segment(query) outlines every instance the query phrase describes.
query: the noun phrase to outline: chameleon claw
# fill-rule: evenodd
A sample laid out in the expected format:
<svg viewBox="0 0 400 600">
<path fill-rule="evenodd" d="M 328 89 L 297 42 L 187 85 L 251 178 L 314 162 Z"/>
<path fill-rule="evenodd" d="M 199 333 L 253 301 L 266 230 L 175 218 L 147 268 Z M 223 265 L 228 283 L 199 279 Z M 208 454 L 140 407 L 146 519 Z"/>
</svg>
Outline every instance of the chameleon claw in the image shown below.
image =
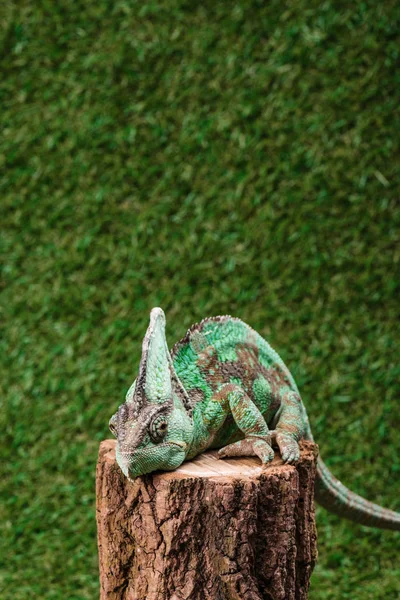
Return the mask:
<svg viewBox="0 0 400 600">
<path fill-rule="evenodd" d="M 283 459 L 286 464 L 294 464 L 297 462 L 298 462 L 299 457 L 295 456 L 297 455 L 293 453 L 290 453 L 287 458 Z"/>
<path fill-rule="evenodd" d="M 276 433 L 276 443 L 278 444 L 283 462 L 287 464 L 294 464 L 299 460 L 300 454 L 298 443 L 294 438 L 284 433 Z"/>
<path fill-rule="evenodd" d="M 218 458 L 223 458 L 239 456 L 258 456 L 264 466 L 269 463 L 274 459 L 274 452 L 270 445 L 262 439 L 258 438 L 251 439 L 247 438 L 231 444 L 222 448 L 218 452 Z"/>
</svg>

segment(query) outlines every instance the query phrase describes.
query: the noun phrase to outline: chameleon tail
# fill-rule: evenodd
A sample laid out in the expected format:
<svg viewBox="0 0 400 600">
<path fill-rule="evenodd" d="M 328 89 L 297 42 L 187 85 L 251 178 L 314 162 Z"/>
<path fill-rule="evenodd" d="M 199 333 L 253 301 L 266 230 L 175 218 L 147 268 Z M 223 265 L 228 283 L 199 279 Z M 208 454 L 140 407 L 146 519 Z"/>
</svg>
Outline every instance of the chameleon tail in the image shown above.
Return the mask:
<svg viewBox="0 0 400 600">
<path fill-rule="evenodd" d="M 334 477 L 322 460 L 318 457 L 317 468 L 317 476 L 315 492 L 315 498 L 319 504 L 331 512 L 361 524 L 383 529 L 400 530 L 400 514 L 389 509 L 386 509 L 366 500 L 360 496 L 352 492 Z"/>
<path fill-rule="evenodd" d="M 341 517 L 346 518 L 363 525 L 385 529 L 400 530 L 400 514 L 389 509 L 384 508 L 367 500 L 352 492 L 347 488 L 337 479 L 332 474 L 322 460 L 318 456 L 317 469 L 317 474 L 315 490 L 315 499 L 322 506 L 329 511 Z M 313 442 L 313 437 L 307 420 L 307 427 L 306 438 Z"/>
</svg>

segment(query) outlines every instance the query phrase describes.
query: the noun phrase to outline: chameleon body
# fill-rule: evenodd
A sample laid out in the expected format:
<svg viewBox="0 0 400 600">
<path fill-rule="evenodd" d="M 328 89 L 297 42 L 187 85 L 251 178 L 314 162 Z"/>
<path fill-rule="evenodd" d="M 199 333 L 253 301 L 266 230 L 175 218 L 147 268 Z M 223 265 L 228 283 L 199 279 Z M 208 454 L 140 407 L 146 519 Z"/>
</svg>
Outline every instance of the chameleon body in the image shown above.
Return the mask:
<svg viewBox="0 0 400 600">
<path fill-rule="evenodd" d="M 110 420 L 110 429 L 117 438 L 116 460 L 125 475 L 132 478 L 157 470 L 172 470 L 207 449 L 219 449 L 219 458 L 235 456 L 257 456 L 265 466 L 274 458 L 273 446 L 278 447 L 283 461 L 292 465 L 299 459 L 299 439 L 313 440 L 307 414 L 294 379 L 280 357 L 260 335 L 239 319 L 228 316 L 210 317 L 191 327 L 183 338 L 169 352 L 165 335 L 165 317 L 161 308 L 154 308 L 150 315 L 150 323 L 144 339 L 138 377 L 129 389 L 124 402 Z M 332 475 L 322 461 L 318 459 L 315 497 L 319 503 L 332 512 L 363 524 L 382 528 L 400 530 L 400 514 L 372 503 L 351 492 Z"/>
</svg>

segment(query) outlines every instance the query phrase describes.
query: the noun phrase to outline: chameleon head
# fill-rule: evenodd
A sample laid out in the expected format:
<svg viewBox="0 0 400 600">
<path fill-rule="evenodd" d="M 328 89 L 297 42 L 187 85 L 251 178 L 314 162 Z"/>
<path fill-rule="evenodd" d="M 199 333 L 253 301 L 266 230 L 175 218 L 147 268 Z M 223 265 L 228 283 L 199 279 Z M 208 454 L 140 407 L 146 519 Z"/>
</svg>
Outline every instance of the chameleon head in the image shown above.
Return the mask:
<svg viewBox="0 0 400 600">
<path fill-rule="evenodd" d="M 116 459 L 125 476 L 132 478 L 157 470 L 173 470 L 180 466 L 185 459 L 193 437 L 193 424 L 188 405 L 187 394 L 174 370 L 165 337 L 165 317 L 161 308 L 154 308 L 150 315 L 150 323 L 143 342 L 141 359 L 138 376 L 127 393 L 125 403 L 121 405 L 109 422 L 110 430 L 117 438 Z"/>
</svg>

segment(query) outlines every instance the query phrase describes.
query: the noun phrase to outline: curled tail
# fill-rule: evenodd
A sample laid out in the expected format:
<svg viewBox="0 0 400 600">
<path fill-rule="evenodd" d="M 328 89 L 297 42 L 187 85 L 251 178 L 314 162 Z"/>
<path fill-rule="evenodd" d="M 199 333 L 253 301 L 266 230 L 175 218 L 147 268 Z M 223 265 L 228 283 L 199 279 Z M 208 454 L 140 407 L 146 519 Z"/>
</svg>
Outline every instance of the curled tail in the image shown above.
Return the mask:
<svg viewBox="0 0 400 600">
<path fill-rule="evenodd" d="M 383 529 L 400 530 L 400 514 L 389 509 L 384 508 L 367 500 L 352 492 L 334 477 L 322 460 L 318 456 L 317 469 L 317 475 L 315 487 L 315 498 L 318 503 L 329 511 L 341 517 L 343 517 L 364 525 Z M 306 416 L 307 430 L 304 438 L 314 442 L 308 420 Z"/>
</svg>

